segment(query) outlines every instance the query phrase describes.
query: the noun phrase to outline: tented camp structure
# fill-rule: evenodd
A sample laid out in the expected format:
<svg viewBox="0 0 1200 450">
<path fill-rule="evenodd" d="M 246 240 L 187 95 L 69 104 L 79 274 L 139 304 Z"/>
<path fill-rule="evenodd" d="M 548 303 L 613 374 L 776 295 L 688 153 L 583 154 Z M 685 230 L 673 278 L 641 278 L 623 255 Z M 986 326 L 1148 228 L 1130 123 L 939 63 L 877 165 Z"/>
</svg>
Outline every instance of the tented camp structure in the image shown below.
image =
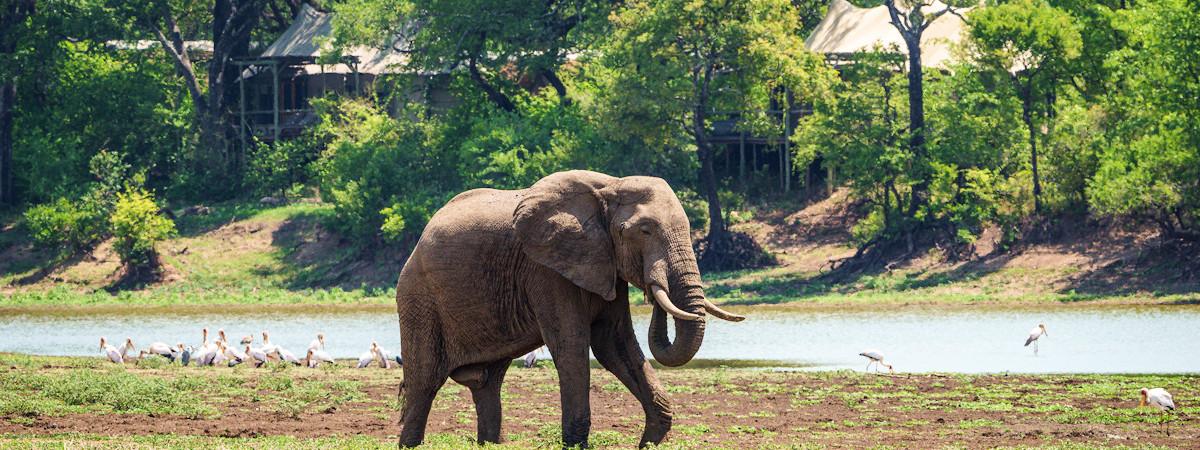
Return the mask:
<svg viewBox="0 0 1200 450">
<path fill-rule="evenodd" d="M 411 75 L 410 91 L 402 94 L 405 99 L 424 102 L 433 108 L 453 101 L 445 88 L 448 82 L 444 73 L 412 73 L 405 70 L 406 54 L 391 43 L 376 47 L 360 46 L 346 49 L 336 58 L 331 58 L 332 16 L 304 4 L 288 29 L 257 57 L 236 61 L 243 69 L 240 90 L 239 121 L 244 137 L 253 136 L 265 141 L 272 141 L 297 135 L 316 120 L 309 101 L 327 93 L 358 94 L 376 85 L 376 81 L 387 75 Z"/>
<path fill-rule="evenodd" d="M 871 8 L 859 8 L 844 0 L 832 0 L 824 18 L 806 40 L 806 47 L 811 51 L 824 54 L 834 65 L 850 61 L 855 53 L 878 50 L 896 52 L 907 56 L 907 50 L 901 35 L 892 24 L 887 7 L 882 5 Z M 931 23 L 922 35 L 921 44 L 922 67 L 945 68 L 952 59 L 952 48 L 965 36 L 965 23 L 961 15 L 965 15 L 969 8 L 955 9 L 958 14 L 944 14 Z M 943 10 L 946 6 L 937 0 L 922 9 L 926 14 Z"/>
</svg>

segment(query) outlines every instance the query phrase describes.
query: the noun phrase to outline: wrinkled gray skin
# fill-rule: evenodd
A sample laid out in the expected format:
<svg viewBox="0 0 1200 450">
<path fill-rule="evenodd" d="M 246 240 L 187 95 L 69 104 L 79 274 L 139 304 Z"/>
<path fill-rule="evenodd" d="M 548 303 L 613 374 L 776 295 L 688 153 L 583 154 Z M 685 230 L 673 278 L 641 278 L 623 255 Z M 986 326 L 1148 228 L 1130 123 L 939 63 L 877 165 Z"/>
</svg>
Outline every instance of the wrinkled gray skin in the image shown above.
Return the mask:
<svg viewBox="0 0 1200 450">
<path fill-rule="evenodd" d="M 565 445 L 586 445 L 590 427 L 589 384 L 589 347 L 602 366 L 613 373 L 638 399 L 647 415 L 641 444 L 660 443 L 671 427 L 672 413 L 669 401 L 637 343 L 629 313 L 628 283 L 646 291 L 649 300 L 656 286 L 664 291 L 655 306 L 650 327 L 650 347 L 657 361 L 667 366 L 679 366 L 691 360 L 703 341 L 706 313 L 732 321 L 743 319 L 720 310 L 705 299 L 684 211 L 674 192 L 663 179 L 647 177 L 617 178 L 593 172 L 574 171 L 552 174 L 525 190 L 478 189 L 459 194 L 434 215 L 401 273 L 396 290 L 405 372 L 401 390 L 403 405 L 401 446 L 414 446 L 422 443 L 431 402 L 448 377 L 468 387 L 476 404 L 479 443 L 499 441 L 501 424 L 500 388 L 511 360 L 545 344 L 549 347 L 559 376 L 562 410 L 562 434 Z M 668 339 L 666 315 L 674 315 L 676 340 Z"/>
</svg>

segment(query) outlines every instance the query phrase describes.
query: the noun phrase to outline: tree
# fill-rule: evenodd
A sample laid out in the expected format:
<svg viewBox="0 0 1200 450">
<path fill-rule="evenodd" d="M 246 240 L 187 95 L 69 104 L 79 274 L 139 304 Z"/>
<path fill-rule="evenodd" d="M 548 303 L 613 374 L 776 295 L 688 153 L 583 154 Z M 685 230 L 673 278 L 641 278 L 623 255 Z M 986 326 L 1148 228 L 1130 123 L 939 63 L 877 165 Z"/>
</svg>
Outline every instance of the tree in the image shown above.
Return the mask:
<svg viewBox="0 0 1200 450">
<path fill-rule="evenodd" d="M 827 74 L 820 58 L 804 49 L 803 42 L 796 33 L 798 17 L 790 2 L 783 0 L 668 0 L 632 2 L 613 18 L 615 30 L 603 51 L 603 63 L 613 74 L 603 89 L 616 119 L 629 129 L 647 135 L 646 139 L 693 147 L 700 162 L 698 177 L 700 190 L 708 203 L 709 228 L 706 239 L 718 255 L 729 238 L 718 194 L 719 188 L 713 165 L 714 150 L 709 139 L 713 111 L 741 111 L 748 120 L 766 109 L 771 96 L 788 89 L 802 96 L 817 86 L 818 74 Z M 687 141 L 675 142 L 675 136 L 687 136 Z"/>
<path fill-rule="evenodd" d="M 913 164 L 922 169 L 928 168 L 929 157 L 926 147 L 926 135 L 924 99 L 924 80 L 922 60 L 921 42 L 924 31 L 936 20 L 946 14 L 958 14 L 957 9 L 977 3 L 970 0 L 947 0 L 941 9 L 925 14 L 926 8 L 932 8 L 935 3 L 931 0 L 902 1 L 890 0 L 860 1 L 860 6 L 873 6 L 881 4 L 887 8 L 892 23 L 904 41 L 907 60 L 909 118 L 908 131 L 908 145 L 914 157 Z M 912 218 L 921 207 L 927 204 L 930 181 L 927 175 L 920 178 L 913 188 L 913 200 L 909 205 L 907 215 Z"/>
<path fill-rule="evenodd" d="M 1009 3 L 981 9 L 971 14 L 970 35 L 977 59 L 994 70 L 1011 74 L 1009 78 L 1022 101 L 1022 117 L 1028 132 L 1035 212 L 1042 213 L 1042 190 L 1038 162 L 1038 149 L 1039 125 L 1051 125 L 1057 88 L 1067 76 L 1072 60 L 1079 55 L 1082 44 L 1080 34 L 1069 14 L 1048 4 L 1043 0 L 1018 0 Z M 1041 123 L 1035 120 L 1039 114 L 1042 118 Z"/>
<path fill-rule="evenodd" d="M 212 184 L 216 189 L 236 187 L 243 157 L 232 150 L 236 131 L 229 119 L 238 94 L 236 84 L 241 68 L 234 63 L 235 59 L 248 56 L 251 38 L 263 15 L 268 0 L 215 0 L 210 4 L 164 0 L 148 2 L 124 0 L 116 2 L 124 13 L 134 18 L 144 31 L 153 35 L 174 64 L 185 85 L 194 109 L 202 153 L 199 157 L 200 170 L 207 175 L 220 177 L 222 181 Z M 192 60 L 186 41 L 202 34 L 198 29 L 185 31 L 176 18 L 191 15 L 211 20 L 208 33 L 203 33 L 213 42 L 212 57 L 203 66 Z M 200 77 L 197 70 L 206 66 L 206 77 Z"/>
<path fill-rule="evenodd" d="M 36 0 L 4 0 L 0 5 L 0 65 L 8 69 L 0 69 L 0 205 L 12 205 L 16 199 L 13 190 L 13 115 L 16 104 L 16 78 L 19 73 L 19 66 L 15 66 L 13 59 L 26 25 L 26 20 L 36 12 Z"/>
<path fill-rule="evenodd" d="M 1095 211 L 1102 214 L 1127 215 L 1149 220 L 1159 225 L 1165 236 L 1200 240 L 1200 102 L 1200 25 L 1200 10 L 1194 0 L 1138 1 L 1138 8 L 1117 14 L 1115 25 L 1129 38 L 1130 46 L 1111 53 L 1107 65 L 1114 74 L 1114 89 L 1105 102 L 1108 113 L 1119 120 L 1111 131 L 1113 138 L 1100 156 L 1100 167 L 1088 186 L 1088 196 Z"/>
<path fill-rule="evenodd" d="M 540 78 L 555 89 L 561 101 L 569 101 L 567 88 L 557 73 L 571 55 L 587 47 L 600 34 L 597 30 L 605 27 L 607 17 L 617 2 L 606 0 L 555 0 L 532 2 L 517 0 L 350 0 L 335 6 L 335 43 L 339 45 L 388 43 L 410 54 L 409 68 L 415 73 L 465 67 L 471 80 L 490 101 L 504 111 L 511 112 L 517 109 L 509 93 L 519 77 Z"/>
</svg>

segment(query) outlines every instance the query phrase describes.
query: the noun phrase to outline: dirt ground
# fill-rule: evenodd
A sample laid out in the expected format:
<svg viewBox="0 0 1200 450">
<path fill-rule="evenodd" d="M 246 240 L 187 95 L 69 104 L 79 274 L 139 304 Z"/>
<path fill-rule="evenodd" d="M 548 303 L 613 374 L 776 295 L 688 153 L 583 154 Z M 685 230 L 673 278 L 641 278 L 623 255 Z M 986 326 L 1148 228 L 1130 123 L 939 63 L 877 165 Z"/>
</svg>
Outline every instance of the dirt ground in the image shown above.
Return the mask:
<svg viewBox="0 0 1200 450">
<path fill-rule="evenodd" d="M 664 445 L 685 448 L 799 446 L 862 448 L 881 445 L 905 448 L 964 447 L 1031 447 L 1071 443 L 1089 446 L 1159 446 L 1196 449 L 1200 438 L 1199 408 L 1188 408 L 1191 393 L 1200 392 L 1200 378 L 1080 375 L 1044 376 L 889 375 L 848 372 L 792 372 L 738 369 L 659 370 L 674 406 L 675 424 Z M 0 414 L 0 434 L 25 436 L 71 434 L 114 436 L 169 434 L 243 438 L 286 435 L 302 438 L 366 435 L 389 441 L 399 432 L 396 393 L 402 371 L 381 369 L 291 370 L 281 376 L 259 368 L 222 375 L 222 369 L 169 368 L 156 370 L 130 369 L 140 377 L 214 377 L 223 388 L 195 393 L 195 401 L 212 405 L 220 414 L 195 419 L 167 414 L 120 414 L 108 412 L 40 416 L 31 420 Z M 504 441 L 521 447 L 556 446 L 559 434 L 559 400 L 555 371 L 548 367 L 511 370 L 504 386 Z M 592 373 L 592 445 L 599 447 L 630 447 L 637 444 L 644 416 L 634 397 L 610 374 L 597 368 Z M 474 412 L 468 391 L 450 382 L 440 393 L 426 431 L 432 435 L 447 434 L 464 443 L 474 436 Z M 329 401 L 335 390 L 290 409 L 282 408 L 269 385 L 286 376 L 289 383 L 353 380 L 359 396 L 346 402 Z M 1170 423 L 1170 435 L 1158 430 L 1160 414 L 1136 407 L 1139 386 L 1164 382 L 1181 407 Z"/>
</svg>

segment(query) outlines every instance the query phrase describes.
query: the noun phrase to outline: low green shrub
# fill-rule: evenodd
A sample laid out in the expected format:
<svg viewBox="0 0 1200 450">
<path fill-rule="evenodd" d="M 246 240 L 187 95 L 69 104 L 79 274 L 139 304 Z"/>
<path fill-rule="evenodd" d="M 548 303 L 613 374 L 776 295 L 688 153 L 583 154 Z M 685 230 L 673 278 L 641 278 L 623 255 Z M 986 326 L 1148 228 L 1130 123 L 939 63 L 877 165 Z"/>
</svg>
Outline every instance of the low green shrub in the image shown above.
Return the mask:
<svg viewBox="0 0 1200 450">
<path fill-rule="evenodd" d="M 145 267 L 150 265 L 157 259 L 154 244 L 169 237 L 175 233 L 174 221 L 159 214 L 159 207 L 150 193 L 139 189 L 132 189 L 119 195 L 111 218 L 112 232 L 115 239 L 113 248 L 127 267 Z"/>
<path fill-rule="evenodd" d="M 99 240 L 105 230 L 102 217 L 95 217 L 94 211 L 88 211 L 64 198 L 60 198 L 53 202 L 32 207 L 24 213 L 24 225 L 38 247 L 58 249 L 67 252 L 73 252 L 84 249 Z"/>
</svg>

